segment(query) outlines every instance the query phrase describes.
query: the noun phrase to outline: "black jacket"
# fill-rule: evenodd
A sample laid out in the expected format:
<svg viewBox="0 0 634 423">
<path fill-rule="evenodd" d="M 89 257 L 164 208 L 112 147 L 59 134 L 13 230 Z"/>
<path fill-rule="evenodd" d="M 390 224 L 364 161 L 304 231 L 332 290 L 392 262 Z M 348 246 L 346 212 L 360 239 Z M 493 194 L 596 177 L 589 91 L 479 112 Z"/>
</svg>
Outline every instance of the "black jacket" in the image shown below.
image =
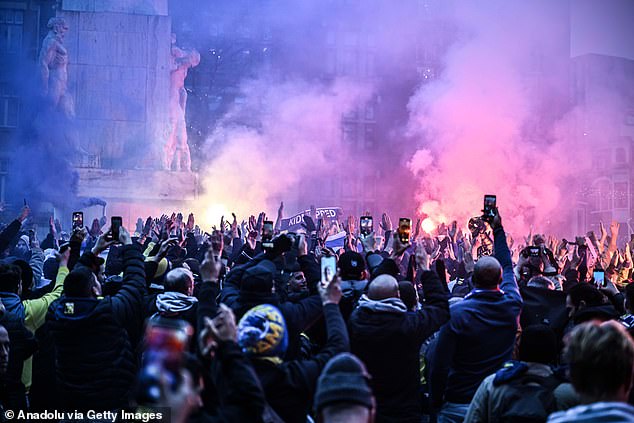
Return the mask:
<svg viewBox="0 0 634 423">
<path fill-rule="evenodd" d="M 143 296 L 146 290 L 143 259 L 139 244 L 122 247 L 124 274 L 123 286 L 116 295 L 102 299 L 62 297 L 51 305 L 47 317 L 47 323 L 54 341 L 56 358 L 56 371 L 62 408 L 84 410 L 89 409 L 110 410 L 128 406 L 129 395 L 135 380 L 138 364 L 134 349 L 140 337 L 143 321 Z"/>
<path fill-rule="evenodd" d="M 349 351 L 349 338 L 338 305 L 334 304 L 329 304 L 323 307 L 328 335 L 327 343 L 321 351 L 310 359 L 289 361 L 278 364 L 264 358 L 255 358 L 251 360 L 265 392 L 267 401 L 275 411 L 286 423 L 305 422 L 316 388 L 317 380 L 323 368 L 332 357 L 339 353 Z"/>
<path fill-rule="evenodd" d="M 25 388 L 21 381 L 24 361 L 33 355 L 37 348 L 37 343 L 34 336 L 24 325 L 23 321 L 15 313 L 6 313 L 0 320 L 0 325 L 4 326 L 8 333 L 10 342 L 8 369 L 6 373 L 0 379 L 0 402 L 5 408 L 15 410 L 20 409 L 27 410 L 27 405 Z"/>
<path fill-rule="evenodd" d="M 240 281 L 244 272 L 250 267 L 255 265 L 265 258 L 263 254 L 246 264 L 235 268 L 228 274 L 218 301 L 228 305 L 234 312 L 237 321 L 250 309 L 261 304 L 270 304 L 279 308 L 285 320 L 289 336 L 289 346 L 285 358 L 290 360 L 298 357 L 300 352 L 300 333 L 306 330 L 318 320 L 322 313 L 321 299 L 317 293 L 297 302 L 280 302 L 278 295 L 265 293 L 245 292 L 240 290 Z M 299 258 L 300 266 L 303 263 Z"/>
<path fill-rule="evenodd" d="M 420 392 L 420 349 L 423 342 L 449 320 L 448 296 L 437 274 L 432 271 L 422 272 L 421 279 L 426 301 L 418 312 L 390 312 L 374 310 L 359 306 L 352 312 L 348 325 L 351 341 L 352 353 L 358 356 L 365 364 L 372 377 L 371 384 L 377 403 L 377 422 L 388 421 L 419 422 L 422 415 Z"/>
</svg>

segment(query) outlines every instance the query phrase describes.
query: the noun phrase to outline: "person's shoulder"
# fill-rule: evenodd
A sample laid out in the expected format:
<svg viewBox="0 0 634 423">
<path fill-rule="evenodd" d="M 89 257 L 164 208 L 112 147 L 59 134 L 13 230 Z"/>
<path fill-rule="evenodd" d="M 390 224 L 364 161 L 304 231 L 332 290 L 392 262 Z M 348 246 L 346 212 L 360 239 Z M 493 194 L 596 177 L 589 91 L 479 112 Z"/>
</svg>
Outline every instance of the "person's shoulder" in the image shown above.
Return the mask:
<svg viewBox="0 0 634 423">
<path fill-rule="evenodd" d="M 556 412 L 550 415 L 548 421 L 550 423 L 561 423 L 570 422 L 581 423 L 599 421 L 606 421 L 618 423 L 621 422 L 634 422 L 634 407 L 628 404 L 620 402 L 599 402 L 595 403 L 579 405 L 565 411 Z"/>
</svg>

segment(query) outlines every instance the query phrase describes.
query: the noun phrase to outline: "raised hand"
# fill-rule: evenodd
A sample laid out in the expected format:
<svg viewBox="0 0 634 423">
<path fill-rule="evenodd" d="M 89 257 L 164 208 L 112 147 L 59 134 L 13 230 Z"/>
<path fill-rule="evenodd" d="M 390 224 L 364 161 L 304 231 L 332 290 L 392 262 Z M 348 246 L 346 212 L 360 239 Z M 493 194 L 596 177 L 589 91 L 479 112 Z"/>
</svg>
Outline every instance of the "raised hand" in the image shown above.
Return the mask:
<svg viewBox="0 0 634 423">
<path fill-rule="evenodd" d="M 191 232 L 192 231 L 194 230 L 195 224 L 195 220 L 193 212 L 192 214 L 191 212 L 188 216 L 186 227 L 187 230 Z"/>
<path fill-rule="evenodd" d="M 217 281 L 221 271 L 222 267 L 222 262 L 220 257 L 216 255 L 211 247 L 205 254 L 205 260 L 201 263 L 199 271 L 202 281 Z"/>
<path fill-rule="evenodd" d="M 455 219 L 447 228 L 447 234 L 454 243 L 456 239 L 457 227 L 457 222 Z"/>
<path fill-rule="evenodd" d="M 422 220 L 419 218 L 417 218 L 415 226 L 415 230 L 413 235 L 412 238 L 413 241 L 418 241 L 419 236 L 421 231 L 422 225 Z"/>
<path fill-rule="evenodd" d="M 376 241 L 375 232 L 373 231 L 368 234 L 364 236 L 365 235 L 360 235 L 359 239 L 360 239 L 364 252 L 372 252 L 376 250 Z"/>
<path fill-rule="evenodd" d="M 426 250 L 423 242 L 417 242 L 415 249 L 415 257 L 417 268 L 423 271 L 427 271 L 430 270 L 430 257 Z"/>
<path fill-rule="evenodd" d="M 388 214 L 383 212 L 380 224 L 380 228 L 385 232 L 390 231 L 392 231 L 392 223 L 390 218 Z"/>
<path fill-rule="evenodd" d="M 30 215 L 31 211 L 28 205 L 24 205 L 26 206 L 23 206 L 19 215 L 17 218 L 17 220 L 21 223 L 25 221 L 29 215 Z"/>
<path fill-rule="evenodd" d="M 355 221 L 355 217 L 351 215 L 347 217 L 347 221 L 346 228 L 345 228 L 348 235 L 353 236 L 356 234 Z"/>
</svg>

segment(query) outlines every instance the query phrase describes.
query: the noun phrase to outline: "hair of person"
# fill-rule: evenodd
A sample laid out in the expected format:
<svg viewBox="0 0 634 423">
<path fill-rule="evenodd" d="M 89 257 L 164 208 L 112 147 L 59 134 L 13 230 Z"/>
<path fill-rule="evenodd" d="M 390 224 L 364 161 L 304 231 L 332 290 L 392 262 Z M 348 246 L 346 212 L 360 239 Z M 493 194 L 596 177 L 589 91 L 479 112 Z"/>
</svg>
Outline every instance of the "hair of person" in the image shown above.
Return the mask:
<svg viewBox="0 0 634 423">
<path fill-rule="evenodd" d="M 67 275 L 64 281 L 64 294 L 69 297 L 91 298 L 94 295 L 92 289 L 94 287 L 96 278 L 93 272 L 89 268 L 83 267 L 76 268 Z"/>
<path fill-rule="evenodd" d="M 576 307 L 580 306 L 581 301 L 584 301 L 586 306 L 596 306 L 604 304 L 608 301 L 604 294 L 603 294 L 593 285 L 586 283 L 578 283 L 569 289 L 568 292 L 572 304 Z"/>
<path fill-rule="evenodd" d="M 492 289 L 498 286 L 502 279 L 502 268 L 498 260 L 493 257 L 487 256 L 479 258 L 475 265 L 472 280 L 476 288 Z"/>
<path fill-rule="evenodd" d="M 556 334 L 550 327 L 543 324 L 535 324 L 523 328 L 520 338 L 518 353 L 518 357 L 521 361 L 545 364 L 550 364 L 556 361 L 558 354 L 558 342 Z"/>
<path fill-rule="evenodd" d="M 167 273 L 165 277 L 164 284 L 165 292 L 178 292 L 187 295 L 193 282 L 193 275 L 191 271 L 185 268 L 179 267 L 181 268 L 176 268 Z"/>
<path fill-rule="evenodd" d="M 533 276 L 527 283 L 527 287 L 532 287 L 551 290 L 554 290 L 555 286 L 552 280 L 551 280 L 546 277 L 539 275 L 535 276 Z"/>
<path fill-rule="evenodd" d="M 6 292 L 17 293 L 20 284 L 21 278 L 21 270 L 18 266 L 10 264 L 0 264 L 0 292 Z"/>
<path fill-rule="evenodd" d="M 570 375 L 573 386 L 583 399 L 591 402 L 617 400 L 615 396 L 623 387 L 628 392 L 631 385 L 634 368 L 634 343 L 622 325 L 614 321 L 610 321 L 600 324 L 594 321 L 580 324 L 574 328 L 566 340 L 565 354 L 570 366 Z"/>
<path fill-rule="evenodd" d="M 335 403 L 327 406 L 322 409 L 318 421 L 326 423 L 366 423 L 370 421 L 370 417 L 372 414 L 372 410 L 362 405 L 346 403 L 340 402 L 342 403 Z"/>
</svg>

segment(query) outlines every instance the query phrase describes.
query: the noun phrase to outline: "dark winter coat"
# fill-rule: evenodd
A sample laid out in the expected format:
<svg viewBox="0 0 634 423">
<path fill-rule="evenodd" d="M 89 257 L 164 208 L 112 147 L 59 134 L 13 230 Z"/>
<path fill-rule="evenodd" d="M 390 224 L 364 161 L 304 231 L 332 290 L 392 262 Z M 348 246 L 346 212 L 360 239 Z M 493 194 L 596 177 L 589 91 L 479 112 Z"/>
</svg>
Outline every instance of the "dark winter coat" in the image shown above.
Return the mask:
<svg viewBox="0 0 634 423">
<path fill-rule="evenodd" d="M 137 370 L 137 360 L 135 349 L 140 337 L 143 320 L 143 296 L 146 291 L 143 258 L 140 246 L 136 245 L 122 247 L 124 274 L 123 286 L 116 295 L 102 299 L 63 297 L 51 305 L 46 319 L 54 342 L 56 358 L 56 373 L 62 408 L 83 410 L 90 409 L 109 410 L 127 407 Z"/>
</svg>

